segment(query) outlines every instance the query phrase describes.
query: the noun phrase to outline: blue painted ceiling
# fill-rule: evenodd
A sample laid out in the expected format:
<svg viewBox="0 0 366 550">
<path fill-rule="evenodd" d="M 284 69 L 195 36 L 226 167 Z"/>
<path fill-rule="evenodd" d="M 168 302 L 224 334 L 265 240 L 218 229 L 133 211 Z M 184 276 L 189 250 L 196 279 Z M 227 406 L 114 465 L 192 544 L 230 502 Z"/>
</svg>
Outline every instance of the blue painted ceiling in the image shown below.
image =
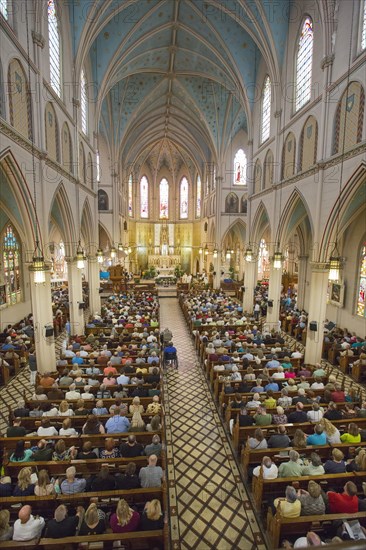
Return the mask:
<svg viewBox="0 0 366 550">
<path fill-rule="evenodd" d="M 171 142 L 170 150 L 179 149 L 181 157 L 184 151 L 197 167 L 223 155 L 231 140 L 241 129 L 247 132 L 256 96 L 256 80 L 259 63 L 264 59 L 270 74 L 281 70 L 287 38 L 290 0 L 271 1 L 247 0 L 136 0 L 75 0 L 68 3 L 72 32 L 73 51 L 89 68 L 89 73 L 99 97 L 99 129 L 106 136 L 115 155 L 126 163 L 133 163 L 159 142 L 161 147 L 166 148 L 166 140 Z"/>
</svg>

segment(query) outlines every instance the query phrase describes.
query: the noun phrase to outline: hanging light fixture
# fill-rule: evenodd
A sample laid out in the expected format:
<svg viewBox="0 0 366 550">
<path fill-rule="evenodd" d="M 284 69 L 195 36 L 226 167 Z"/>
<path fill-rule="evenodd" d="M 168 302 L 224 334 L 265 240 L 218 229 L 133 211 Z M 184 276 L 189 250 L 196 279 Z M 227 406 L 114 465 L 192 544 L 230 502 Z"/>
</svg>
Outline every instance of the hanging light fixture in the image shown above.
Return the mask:
<svg viewBox="0 0 366 550">
<path fill-rule="evenodd" d="M 49 269 L 49 266 L 46 265 L 44 261 L 44 257 L 38 240 L 36 240 L 34 252 L 33 251 L 32 263 L 29 269 L 33 273 L 34 277 L 34 284 L 40 284 L 45 283 L 46 277 L 46 273 Z"/>
<path fill-rule="evenodd" d="M 276 269 L 280 269 L 282 268 L 283 256 L 279 249 L 274 254 L 273 263 L 273 267 Z"/>
<path fill-rule="evenodd" d="M 98 263 L 102 264 L 104 261 L 104 257 L 102 249 L 99 247 L 97 250 L 96 255 Z"/>
<path fill-rule="evenodd" d="M 118 249 L 119 251 L 123 251 L 123 244 L 124 243 L 120 242 L 118 244 Z"/>
<path fill-rule="evenodd" d="M 131 254 L 132 250 L 132 247 L 130 246 L 128 246 L 128 254 Z"/>
<path fill-rule="evenodd" d="M 78 246 L 77 247 L 75 259 L 76 263 L 78 269 L 84 269 L 85 265 L 85 256 L 82 246 L 81 248 L 81 243 L 79 238 Z"/>
<path fill-rule="evenodd" d="M 213 251 L 213 257 L 215 260 L 218 256 L 218 250 L 215 248 Z"/>
<path fill-rule="evenodd" d="M 199 254 L 202 255 L 203 251 L 202 247 L 200 247 L 199 250 Z"/>
<path fill-rule="evenodd" d="M 336 243 L 334 248 L 331 253 L 330 257 L 329 266 L 329 273 L 328 277 L 329 281 L 334 282 L 338 282 L 340 278 L 340 272 L 342 263 L 342 259 L 341 258 L 338 250 L 337 243 Z"/>
<path fill-rule="evenodd" d="M 206 245 L 204 250 L 204 254 L 206 257 L 209 253 L 208 247 L 206 243 Z"/>
<path fill-rule="evenodd" d="M 226 253 L 226 259 L 229 260 L 231 259 L 231 253 L 229 249 L 228 249 Z"/>
<path fill-rule="evenodd" d="M 245 252 L 245 260 L 248 262 L 252 262 L 253 260 L 253 251 L 251 247 L 249 246 L 248 246 Z"/>
<path fill-rule="evenodd" d="M 112 245 L 110 252 L 111 258 L 114 259 L 116 257 L 117 253 L 117 251 L 115 247 L 113 246 Z"/>
</svg>

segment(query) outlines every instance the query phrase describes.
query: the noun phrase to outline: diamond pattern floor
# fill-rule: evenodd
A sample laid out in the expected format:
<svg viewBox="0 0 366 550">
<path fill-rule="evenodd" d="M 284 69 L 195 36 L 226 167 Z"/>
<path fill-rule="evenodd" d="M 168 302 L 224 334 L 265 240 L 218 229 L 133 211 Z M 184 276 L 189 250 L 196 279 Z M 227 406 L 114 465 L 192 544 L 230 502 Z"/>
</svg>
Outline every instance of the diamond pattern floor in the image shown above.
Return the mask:
<svg viewBox="0 0 366 550">
<path fill-rule="evenodd" d="M 160 319 L 162 330 L 167 326 L 172 330 L 174 342 L 178 352 L 179 370 L 170 369 L 164 379 L 164 390 L 166 410 L 166 430 L 169 496 L 172 548 L 186 550 L 193 548 L 200 550 L 212 549 L 219 550 L 249 549 L 253 550 L 266 548 L 262 535 L 245 489 L 219 416 L 214 405 L 209 388 L 197 360 L 194 347 L 183 316 L 176 298 L 162 298 L 160 302 Z"/>
</svg>

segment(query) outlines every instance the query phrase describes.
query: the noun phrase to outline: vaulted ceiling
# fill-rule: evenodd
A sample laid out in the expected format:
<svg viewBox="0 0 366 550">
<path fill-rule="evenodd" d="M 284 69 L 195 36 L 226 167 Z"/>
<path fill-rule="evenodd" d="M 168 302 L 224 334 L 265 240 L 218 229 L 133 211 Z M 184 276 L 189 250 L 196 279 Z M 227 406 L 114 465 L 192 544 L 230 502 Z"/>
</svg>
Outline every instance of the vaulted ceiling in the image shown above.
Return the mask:
<svg viewBox="0 0 366 550">
<path fill-rule="evenodd" d="M 226 0 L 222 2 L 210 0 L 97 0 L 86 2 L 76 0 L 68 5 L 73 32 L 73 47 L 78 71 L 84 63 L 89 66 L 95 88 L 98 94 L 97 107 L 99 130 L 106 136 L 115 158 L 121 160 L 124 165 L 139 163 L 149 150 L 154 154 L 168 147 L 171 155 L 187 159 L 197 168 L 202 168 L 205 162 L 222 159 L 233 138 L 242 129 L 252 134 L 252 108 L 258 97 L 256 77 L 259 64 L 263 57 L 272 80 L 279 82 L 287 37 L 290 0 L 275 2 L 263 2 L 259 0 Z"/>
</svg>

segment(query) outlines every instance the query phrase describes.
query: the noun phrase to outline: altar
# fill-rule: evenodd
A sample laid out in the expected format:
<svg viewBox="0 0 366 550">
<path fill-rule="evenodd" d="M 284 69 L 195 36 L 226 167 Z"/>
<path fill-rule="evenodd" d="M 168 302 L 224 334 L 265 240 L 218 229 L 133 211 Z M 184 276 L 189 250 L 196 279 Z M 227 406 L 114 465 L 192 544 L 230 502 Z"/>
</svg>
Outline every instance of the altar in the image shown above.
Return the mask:
<svg viewBox="0 0 366 550">
<path fill-rule="evenodd" d="M 181 262 L 181 258 L 180 255 L 169 255 L 153 254 L 148 256 L 148 265 L 151 267 L 155 267 L 156 271 L 159 271 L 159 276 L 174 276 L 175 268 L 179 266 Z"/>
</svg>

